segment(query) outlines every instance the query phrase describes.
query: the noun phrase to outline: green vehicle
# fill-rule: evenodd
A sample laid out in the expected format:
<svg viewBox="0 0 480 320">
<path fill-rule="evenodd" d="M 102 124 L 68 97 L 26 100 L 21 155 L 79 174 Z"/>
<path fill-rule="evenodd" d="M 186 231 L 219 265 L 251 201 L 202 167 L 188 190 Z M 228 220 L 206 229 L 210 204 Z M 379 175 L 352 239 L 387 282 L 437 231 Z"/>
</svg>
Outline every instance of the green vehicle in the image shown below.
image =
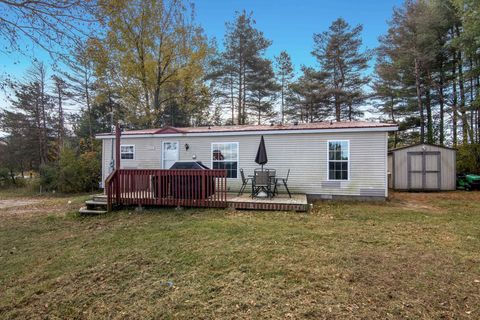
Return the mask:
<svg viewBox="0 0 480 320">
<path fill-rule="evenodd" d="M 457 189 L 462 190 L 479 190 L 480 188 L 480 175 L 470 174 L 461 174 L 457 175 Z"/>
</svg>

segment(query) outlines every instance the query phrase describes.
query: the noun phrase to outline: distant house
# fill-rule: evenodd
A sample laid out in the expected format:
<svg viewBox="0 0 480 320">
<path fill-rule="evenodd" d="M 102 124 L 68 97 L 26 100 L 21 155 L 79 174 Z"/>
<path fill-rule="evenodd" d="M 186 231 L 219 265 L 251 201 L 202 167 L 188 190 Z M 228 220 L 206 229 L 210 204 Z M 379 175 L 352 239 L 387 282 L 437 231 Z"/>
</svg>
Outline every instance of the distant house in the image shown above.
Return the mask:
<svg viewBox="0 0 480 320">
<path fill-rule="evenodd" d="M 248 175 L 252 174 L 254 169 L 259 167 L 254 161 L 261 135 L 264 136 L 268 157 L 267 167 L 276 169 L 279 176 L 285 176 L 290 168 L 289 188 L 295 193 L 304 193 L 312 197 L 328 199 L 338 197 L 384 198 L 388 196 L 387 167 L 387 144 L 388 132 L 397 130 L 397 126 L 393 124 L 366 122 L 321 122 L 315 123 L 262 126 L 249 125 L 239 126 L 222 126 L 177 128 L 173 127 L 122 132 L 121 143 L 121 169 L 169 169 L 175 162 L 196 160 L 211 168 L 227 170 L 229 191 L 237 191 L 241 185 L 240 167 Z M 104 182 L 111 171 L 114 134 L 101 134 L 96 137 L 102 140 L 103 149 L 102 160 L 102 181 Z"/>
</svg>

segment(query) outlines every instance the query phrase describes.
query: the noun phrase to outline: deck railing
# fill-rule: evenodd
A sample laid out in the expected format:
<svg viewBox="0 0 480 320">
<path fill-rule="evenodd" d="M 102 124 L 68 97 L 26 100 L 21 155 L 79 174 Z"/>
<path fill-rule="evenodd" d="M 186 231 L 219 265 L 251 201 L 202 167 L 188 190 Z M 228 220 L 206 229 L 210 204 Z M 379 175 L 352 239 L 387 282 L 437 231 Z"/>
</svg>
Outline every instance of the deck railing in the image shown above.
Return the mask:
<svg viewBox="0 0 480 320">
<path fill-rule="evenodd" d="M 120 169 L 112 172 L 105 182 L 107 197 L 108 211 L 111 211 L 114 205 L 148 205 L 171 206 L 212 207 L 227 207 L 227 187 L 226 170 L 181 170 L 133 169 Z"/>
</svg>

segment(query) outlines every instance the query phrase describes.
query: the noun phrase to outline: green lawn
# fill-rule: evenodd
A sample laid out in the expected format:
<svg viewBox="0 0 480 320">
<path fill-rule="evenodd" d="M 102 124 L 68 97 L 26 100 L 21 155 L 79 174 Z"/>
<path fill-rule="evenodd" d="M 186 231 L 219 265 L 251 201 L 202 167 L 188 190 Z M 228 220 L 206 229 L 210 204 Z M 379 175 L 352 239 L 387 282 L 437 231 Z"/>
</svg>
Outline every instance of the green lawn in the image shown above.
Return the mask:
<svg viewBox="0 0 480 320">
<path fill-rule="evenodd" d="M 66 198 L 36 198 L 36 203 L 14 208 L 0 209 L 0 318 L 72 318 L 87 319 L 110 318 L 118 319 L 131 318 L 200 318 L 204 319 L 235 318 L 385 319 L 392 318 L 457 318 L 480 319 L 480 193 L 457 192 L 440 194 L 396 194 L 393 200 L 385 203 L 317 202 L 310 214 L 300 213 L 211 210 L 149 210 L 139 213 L 132 210 L 94 217 L 80 217 L 74 212 L 86 197 Z"/>
</svg>

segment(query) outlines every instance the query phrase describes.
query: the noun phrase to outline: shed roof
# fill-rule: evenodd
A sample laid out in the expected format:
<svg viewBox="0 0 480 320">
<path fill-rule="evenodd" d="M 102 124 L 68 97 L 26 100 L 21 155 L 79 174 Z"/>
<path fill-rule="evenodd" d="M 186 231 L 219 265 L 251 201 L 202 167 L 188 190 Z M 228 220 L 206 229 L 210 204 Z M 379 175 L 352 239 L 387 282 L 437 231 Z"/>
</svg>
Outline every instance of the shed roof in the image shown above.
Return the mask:
<svg viewBox="0 0 480 320">
<path fill-rule="evenodd" d="M 388 131 L 393 131 L 397 130 L 397 125 L 390 123 L 384 123 L 360 121 L 328 122 L 323 122 L 275 125 L 242 125 L 220 126 L 185 127 L 173 127 L 169 126 L 161 128 L 136 130 L 129 130 L 122 132 L 122 135 L 145 135 L 168 134 L 180 134 L 203 133 L 225 133 L 236 132 L 240 133 L 245 132 L 252 132 L 289 131 L 316 130 L 327 130 L 336 129 L 340 131 L 350 129 L 372 129 Z M 112 135 L 110 133 L 98 134 L 99 137 Z"/>
<path fill-rule="evenodd" d="M 389 150 L 389 153 L 394 152 L 400 150 L 406 149 L 419 146 L 422 145 L 431 146 L 446 149 L 457 151 L 455 150 L 457 149 L 450 147 L 435 144 L 421 143 L 417 143 L 411 145 L 399 147 L 392 149 Z"/>
</svg>

